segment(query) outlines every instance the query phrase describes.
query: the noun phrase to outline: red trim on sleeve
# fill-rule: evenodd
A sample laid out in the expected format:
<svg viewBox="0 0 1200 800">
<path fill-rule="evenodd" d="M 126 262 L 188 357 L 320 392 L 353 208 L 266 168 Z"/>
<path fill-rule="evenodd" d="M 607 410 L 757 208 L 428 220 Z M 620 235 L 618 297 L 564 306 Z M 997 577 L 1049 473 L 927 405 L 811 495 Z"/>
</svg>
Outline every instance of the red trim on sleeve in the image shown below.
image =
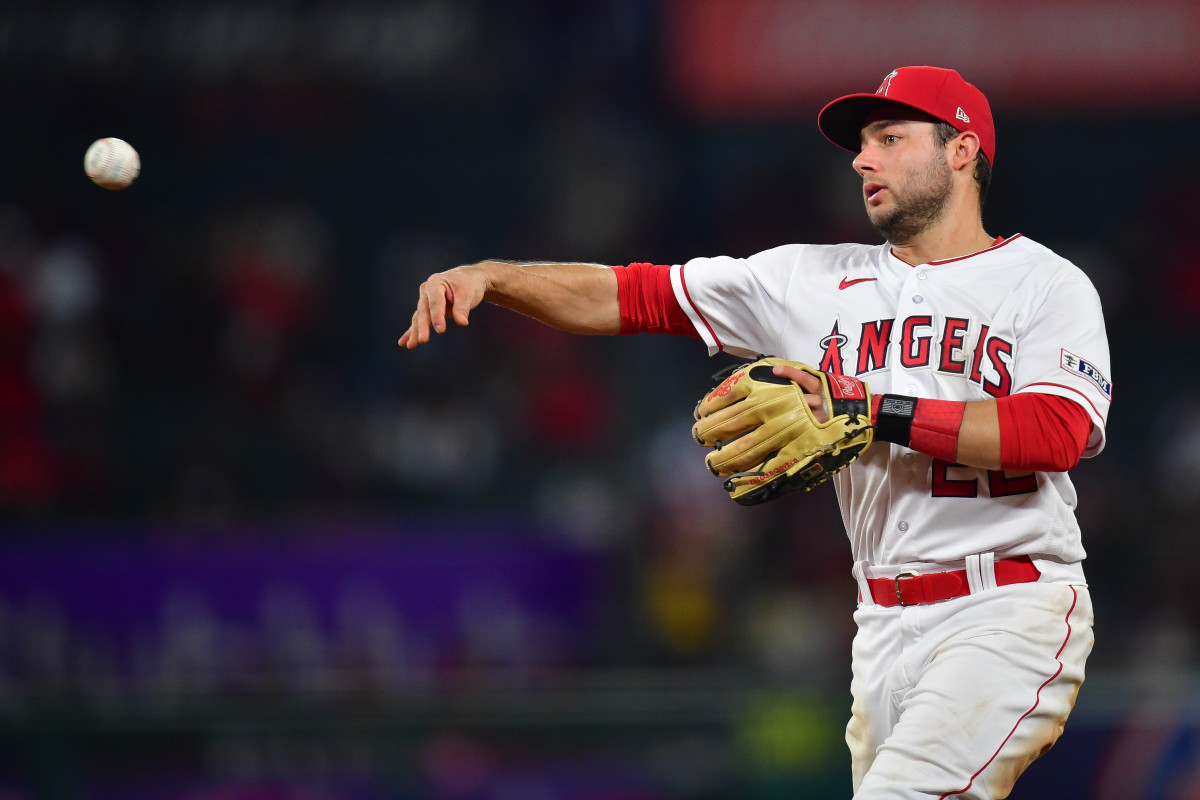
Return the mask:
<svg viewBox="0 0 1200 800">
<path fill-rule="evenodd" d="M 688 289 L 685 273 L 686 265 L 681 265 L 679 274 L 680 282 L 685 296 L 695 312 L 698 318 L 702 321 L 719 350 L 725 350 L 723 346 L 711 325 L 697 306 L 692 298 Z"/>
<path fill-rule="evenodd" d="M 641 333 L 662 333 L 700 337 L 676 297 L 671 285 L 670 266 L 645 263 L 633 263 L 623 267 L 618 266 L 612 267 L 617 278 L 621 321 L 619 334 L 626 335 Z"/>
<path fill-rule="evenodd" d="M 1088 404 L 1096 414 L 1097 417 L 1104 418 L 1092 400 L 1084 393 L 1073 387 L 1051 382 L 1036 382 L 1027 385 L 1023 388 L 1027 389 L 1033 386 L 1051 386 L 1057 388 L 1066 390 L 1078 395 L 1080 399 Z"/>
<path fill-rule="evenodd" d="M 1054 395 L 1025 392 L 997 399 L 1001 447 L 1001 468 L 1008 470 L 1064 472 L 1077 464 L 1085 450 L 1092 426 L 1091 420 L 1086 410 L 1074 401 Z"/>
</svg>

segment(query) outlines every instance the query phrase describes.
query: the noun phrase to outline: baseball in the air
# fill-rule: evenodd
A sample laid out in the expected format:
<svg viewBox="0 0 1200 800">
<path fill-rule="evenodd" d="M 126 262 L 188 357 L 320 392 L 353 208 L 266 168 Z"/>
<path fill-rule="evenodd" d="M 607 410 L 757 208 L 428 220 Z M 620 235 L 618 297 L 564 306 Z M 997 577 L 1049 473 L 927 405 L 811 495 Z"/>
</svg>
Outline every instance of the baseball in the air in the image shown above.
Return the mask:
<svg viewBox="0 0 1200 800">
<path fill-rule="evenodd" d="M 121 138 L 107 137 L 96 140 L 90 146 L 85 153 L 84 164 L 85 172 L 92 181 L 105 189 L 118 190 L 128 187 L 140 173 L 140 157 L 136 150 Z"/>
</svg>

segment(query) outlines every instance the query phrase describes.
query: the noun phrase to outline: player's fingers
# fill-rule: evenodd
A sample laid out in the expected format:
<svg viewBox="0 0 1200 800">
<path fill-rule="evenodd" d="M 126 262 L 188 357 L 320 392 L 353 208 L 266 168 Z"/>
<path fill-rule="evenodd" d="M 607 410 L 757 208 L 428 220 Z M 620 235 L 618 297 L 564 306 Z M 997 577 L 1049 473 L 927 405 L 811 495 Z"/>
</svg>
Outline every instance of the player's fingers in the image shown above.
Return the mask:
<svg viewBox="0 0 1200 800">
<path fill-rule="evenodd" d="M 470 311 L 483 300 L 485 283 L 468 267 L 461 267 L 433 275 L 419 286 L 418 303 L 409 328 L 397 341 L 400 346 L 412 349 L 430 340 L 433 333 L 445 333 L 447 326 L 447 317 L 451 318 L 460 326 L 468 326 Z"/>
<path fill-rule="evenodd" d="M 422 341 L 417 334 L 416 325 L 413 324 L 402 334 L 398 341 L 399 346 L 410 350 L 415 349 Z"/>
<path fill-rule="evenodd" d="M 438 275 L 424 283 L 422 289 L 422 295 L 426 305 L 429 325 L 438 333 L 443 333 L 446 328 L 445 320 L 448 300 L 452 297 L 453 293 L 446 281 Z"/>
<path fill-rule="evenodd" d="M 412 349 L 429 339 L 430 319 L 428 298 L 422 285 L 417 307 L 412 317 L 407 342 L 407 346 Z"/>
<path fill-rule="evenodd" d="M 469 324 L 469 313 L 484 301 L 488 285 L 486 273 L 472 265 L 453 270 L 453 280 L 451 287 L 453 298 L 453 315 L 456 322 L 464 326 Z"/>
<path fill-rule="evenodd" d="M 786 378 L 800 385 L 805 393 L 821 393 L 822 387 L 820 379 L 808 372 L 788 365 L 779 364 L 773 367 L 773 374 Z"/>
<path fill-rule="evenodd" d="M 474 304 L 459 299 L 460 295 L 457 293 L 452 285 L 448 285 L 446 294 L 448 305 L 448 311 L 458 326 L 465 326 L 469 325 L 469 313 Z"/>
<path fill-rule="evenodd" d="M 807 403 L 815 419 L 820 422 L 825 422 L 829 420 L 829 415 L 823 394 L 811 394 L 806 392 L 805 397 Z"/>
<path fill-rule="evenodd" d="M 804 393 L 806 401 L 814 416 L 820 422 L 826 422 L 830 418 L 825 402 L 825 393 L 821 380 L 816 376 L 806 371 L 786 365 L 777 365 L 772 368 L 774 374 L 791 380 L 799 385 Z"/>
</svg>

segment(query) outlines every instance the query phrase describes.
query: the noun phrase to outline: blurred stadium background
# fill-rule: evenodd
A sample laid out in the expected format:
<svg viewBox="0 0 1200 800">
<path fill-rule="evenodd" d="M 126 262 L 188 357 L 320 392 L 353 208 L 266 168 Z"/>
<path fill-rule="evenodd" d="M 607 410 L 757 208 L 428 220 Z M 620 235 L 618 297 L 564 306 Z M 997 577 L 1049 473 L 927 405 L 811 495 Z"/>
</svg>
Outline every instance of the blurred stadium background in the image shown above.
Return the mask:
<svg viewBox="0 0 1200 800">
<path fill-rule="evenodd" d="M 154 2 L 84 0 L 0 6 L 0 790 L 0 798 L 202 800 L 622 800 L 849 797 L 844 745 L 854 593 L 847 547 L 831 491 L 755 509 L 734 508 L 707 473 L 689 436 L 691 406 L 724 362 L 690 339 L 573 339 L 493 308 L 413 354 L 396 349 L 424 275 L 481 257 L 675 263 L 697 255 L 745 255 L 783 242 L 870 240 L 847 156 L 819 137 L 814 115 L 828 98 L 873 87 L 891 67 L 911 62 L 954 66 L 992 97 L 998 128 L 997 174 L 984 218 L 992 234 L 1026 233 L 1076 261 L 1094 280 L 1104 301 L 1119 389 L 1106 453 L 1076 469 L 1098 635 L 1087 681 L 1064 738 L 1020 783 L 1014 798 L 1200 798 L 1197 668 L 1200 412 L 1191 346 L 1200 331 L 1200 258 L 1196 255 L 1200 12 L 1193 0 L 874 4 L 859 0 L 506 0 Z M 82 175 L 84 149 L 100 136 L 124 137 L 141 151 L 144 172 L 128 192 L 108 193 Z"/>
</svg>

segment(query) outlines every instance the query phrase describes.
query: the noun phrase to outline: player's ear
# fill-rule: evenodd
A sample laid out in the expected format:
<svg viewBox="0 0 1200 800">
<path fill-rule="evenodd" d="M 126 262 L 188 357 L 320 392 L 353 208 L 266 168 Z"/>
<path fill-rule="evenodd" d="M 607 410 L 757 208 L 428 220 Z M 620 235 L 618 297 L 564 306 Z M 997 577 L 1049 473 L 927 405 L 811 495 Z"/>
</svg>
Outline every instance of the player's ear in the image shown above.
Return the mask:
<svg viewBox="0 0 1200 800">
<path fill-rule="evenodd" d="M 960 133 L 947 142 L 947 146 L 950 151 L 947 155 L 948 162 L 954 170 L 961 169 L 974 164 L 976 157 L 980 150 L 980 141 L 978 135 L 972 131 L 968 130 Z"/>
</svg>

